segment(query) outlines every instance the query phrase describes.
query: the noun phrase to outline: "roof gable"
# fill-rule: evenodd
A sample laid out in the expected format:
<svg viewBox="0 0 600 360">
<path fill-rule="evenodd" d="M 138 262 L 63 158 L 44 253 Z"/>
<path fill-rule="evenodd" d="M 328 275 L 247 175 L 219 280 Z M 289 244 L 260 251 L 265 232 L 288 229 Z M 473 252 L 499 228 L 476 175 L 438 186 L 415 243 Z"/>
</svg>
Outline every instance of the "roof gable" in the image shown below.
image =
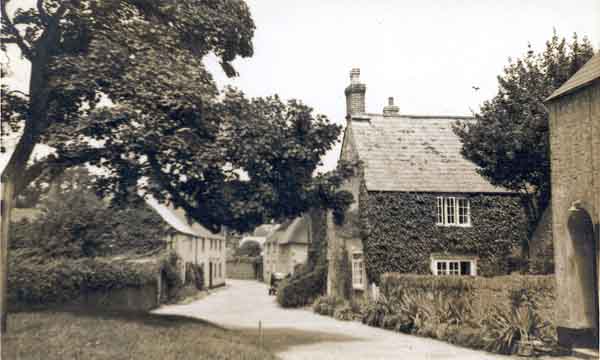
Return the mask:
<svg viewBox="0 0 600 360">
<path fill-rule="evenodd" d="M 154 197 L 146 197 L 145 201 L 153 210 L 157 212 L 166 223 L 178 232 L 194 236 L 208 238 L 222 238 L 221 234 L 215 234 L 196 222 L 188 223 L 185 212 L 182 208 L 176 209 L 170 205 L 159 203 Z"/>
<path fill-rule="evenodd" d="M 492 185 L 476 172 L 477 166 L 460 155 L 462 144 L 452 128 L 452 124 L 459 120 L 468 120 L 472 117 L 422 116 L 401 115 L 391 117 L 368 113 L 368 117 L 351 120 L 352 135 L 358 156 L 364 167 L 364 179 L 368 191 L 394 191 L 468 193 L 504 193 L 509 191 Z"/>
<path fill-rule="evenodd" d="M 567 94 L 587 85 L 595 80 L 600 79 L 600 53 L 597 53 L 572 76 L 548 97 L 546 101 L 552 100 Z"/>
<path fill-rule="evenodd" d="M 308 219 L 304 216 L 302 216 L 290 221 L 287 221 L 283 224 L 267 238 L 267 243 L 277 243 L 278 245 L 289 244 L 309 244 L 308 229 Z"/>
</svg>

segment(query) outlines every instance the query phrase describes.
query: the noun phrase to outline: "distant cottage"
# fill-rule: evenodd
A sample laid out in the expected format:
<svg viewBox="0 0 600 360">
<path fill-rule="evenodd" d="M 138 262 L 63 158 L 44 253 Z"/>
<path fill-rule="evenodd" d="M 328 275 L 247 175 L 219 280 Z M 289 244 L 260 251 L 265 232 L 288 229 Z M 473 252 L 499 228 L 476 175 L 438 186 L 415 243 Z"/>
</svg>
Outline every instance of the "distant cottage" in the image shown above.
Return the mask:
<svg viewBox="0 0 600 360">
<path fill-rule="evenodd" d="M 600 54 L 596 54 L 586 64 L 547 99 L 550 115 L 551 175 L 552 193 L 552 226 L 557 284 L 557 326 L 559 343 L 569 346 L 589 346 L 598 348 L 599 335 L 599 293 L 600 285 L 598 274 L 600 261 Z"/>
<path fill-rule="evenodd" d="M 304 215 L 293 220 L 289 220 L 281 225 L 273 232 L 268 236 L 264 245 L 263 254 L 264 262 L 263 266 L 264 272 L 263 278 L 268 284 L 272 273 L 294 274 L 299 265 L 306 263 L 308 255 L 308 250 L 310 242 L 310 219 L 308 215 Z"/>
<path fill-rule="evenodd" d="M 153 198 L 147 198 L 146 202 L 152 209 L 158 213 L 169 227 L 168 234 L 165 239 L 168 248 L 174 251 L 178 255 L 181 260 L 178 265 L 181 279 L 186 280 L 186 265 L 193 264 L 200 266 L 202 269 L 204 277 L 204 287 L 211 288 L 225 285 L 226 271 L 226 248 L 225 237 L 221 234 L 216 234 L 211 232 L 198 223 L 189 220 L 185 213 L 182 209 L 176 209 L 169 205 L 160 203 Z"/>
<path fill-rule="evenodd" d="M 372 283 L 378 282 L 379 276 L 386 272 L 473 276 L 506 274 L 509 270 L 509 257 L 520 256 L 520 245 L 527 240 L 527 221 L 519 196 L 505 189 L 492 185 L 477 173 L 475 165 L 460 155 L 462 144 L 451 128 L 456 121 L 468 121 L 473 118 L 435 115 L 422 116 L 401 114 L 391 98 L 381 114 L 366 113 L 365 108 L 366 86 L 359 81 L 359 69 L 353 69 L 350 74 L 351 83 L 345 90 L 347 109 L 347 124 L 344 135 L 340 159 L 362 162 L 357 176 L 345 183 L 345 189 L 351 191 L 357 201 L 349 209 L 343 225 L 335 225 L 332 218 L 328 218 L 328 294 L 347 296 L 365 295 Z"/>
</svg>

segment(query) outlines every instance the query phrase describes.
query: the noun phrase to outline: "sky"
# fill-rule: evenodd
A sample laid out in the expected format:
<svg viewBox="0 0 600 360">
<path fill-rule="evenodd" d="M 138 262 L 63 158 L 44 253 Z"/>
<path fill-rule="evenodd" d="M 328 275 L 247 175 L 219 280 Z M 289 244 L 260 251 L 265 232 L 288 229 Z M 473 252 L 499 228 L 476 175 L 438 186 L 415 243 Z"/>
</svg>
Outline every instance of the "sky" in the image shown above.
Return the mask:
<svg viewBox="0 0 600 360">
<path fill-rule="evenodd" d="M 345 110 L 344 88 L 349 84 L 349 73 L 352 68 L 361 68 L 361 81 L 367 85 L 366 112 L 380 112 L 391 95 L 403 114 L 442 115 L 470 115 L 486 100 L 494 96 L 497 90 L 497 77 L 510 58 L 524 56 L 529 42 L 535 51 L 541 51 L 555 29 L 560 36 L 571 37 L 573 33 L 588 37 L 596 49 L 600 49 L 600 0 L 369 0 L 247 0 L 256 25 L 253 58 L 235 60 L 234 64 L 240 75 L 232 80 L 226 77 L 213 57 L 206 60 L 219 86 L 234 85 L 251 97 L 278 94 L 284 99 L 299 99 L 336 123 L 344 126 Z M 18 55 L 9 53 L 13 77 L 10 84 L 27 89 L 28 71 L 26 64 L 18 62 Z M 339 153 L 339 144 L 324 159 L 324 170 L 334 168 Z"/>
</svg>

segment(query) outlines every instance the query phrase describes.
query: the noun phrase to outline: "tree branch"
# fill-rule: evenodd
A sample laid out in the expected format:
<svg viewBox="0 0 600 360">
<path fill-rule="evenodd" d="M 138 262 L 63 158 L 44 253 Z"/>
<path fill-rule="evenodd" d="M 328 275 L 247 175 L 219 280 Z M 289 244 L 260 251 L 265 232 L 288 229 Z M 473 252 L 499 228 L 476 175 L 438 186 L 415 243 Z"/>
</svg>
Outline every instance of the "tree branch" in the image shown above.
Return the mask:
<svg viewBox="0 0 600 360">
<path fill-rule="evenodd" d="M 28 60 L 32 60 L 33 54 L 31 48 L 27 45 L 17 29 L 12 22 L 9 16 L 8 17 L 7 6 L 9 0 L 4 0 L 0 7 L 2 21 L 3 21 L 8 33 L 12 35 L 15 43 L 17 44 L 20 49 L 22 53 Z M 4 43 L 8 43 L 10 42 L 5 40 Z"/>
<path fill-rule="evenodd" d="M 19 194 L 29 184 L 40 177 L 49 174 L 52 178 L 58 175 L 68 168 L 84 164 L 90 161 L 99 159 L 105 154 L 105 149 L 101 148 L 92 148 L 71 154 L 65 154 L 60 157 L 50 155 L 42 160 L 35 163 L 27 168 L 23 174 L 20 182 L 18 188 L 15 188 L 15 194 Z"/>
<path fill-rule="evenodd" d="M 26 97 L 30 97 L 28 96 L 30 95 L 22 91 L 18 90 L 12 90 L 8 92 L 7 91 L 6 96 L 8 96 L 14 93 L 20 94 Z"/>
</svg>

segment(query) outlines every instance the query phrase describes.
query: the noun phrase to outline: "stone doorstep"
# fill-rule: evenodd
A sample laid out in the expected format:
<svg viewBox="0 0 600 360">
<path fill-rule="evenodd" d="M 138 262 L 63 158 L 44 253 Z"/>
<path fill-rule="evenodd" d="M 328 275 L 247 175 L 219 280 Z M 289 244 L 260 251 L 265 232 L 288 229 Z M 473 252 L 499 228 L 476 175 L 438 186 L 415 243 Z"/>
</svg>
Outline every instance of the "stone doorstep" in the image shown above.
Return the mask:
<svg viewBox="0 0 600 360">
<path fill-rule="evenodd" d="M 598 349 L 586 348 L 573 348 L 572 351 L 572 357 L 578 359 L 591 359 L 596 360 L 600 359 L 600 354 Z"/>
</svg>

